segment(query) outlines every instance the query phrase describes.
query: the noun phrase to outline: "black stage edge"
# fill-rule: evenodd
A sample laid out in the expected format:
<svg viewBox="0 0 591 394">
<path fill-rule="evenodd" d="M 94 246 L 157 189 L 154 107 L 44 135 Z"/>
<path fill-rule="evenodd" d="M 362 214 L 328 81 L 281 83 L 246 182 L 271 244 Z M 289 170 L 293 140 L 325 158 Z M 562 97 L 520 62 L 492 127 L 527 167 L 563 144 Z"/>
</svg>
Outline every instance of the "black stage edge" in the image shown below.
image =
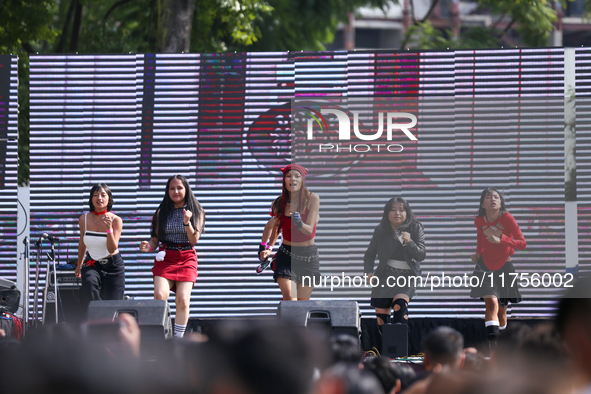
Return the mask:
<svg viewBox="0 0 591 394">
<path fill-rule="evenodd" d="M 418 318 L 414 319 L 409 319 L 409 356 L 418 354 L 422 352 L 422 342 L 426 335 L 435 328 L 439 326 L 449 326 L 459 331 L 464 337 L 465 347 L 475 347 L 481 350 L 485 350 L 489 347 L 486 340 L 487 336 L 483 318 Z M 205 318 L 201 319 L 195 318 L 190 319 L 187 327 L 188 331 L 199 332 L 206 335 L 216 329 L 216 325 L 225 321 L 235 321 L 246 322 L 250 320 L 256 321 L 267 320 L 274 320 L 275 316 L 262 316 L 260 317 L 238 318 L 227 318 L 223 319 L 209 318 Z M 375 318 L 363 318 L 361 321 L 361 343 L 362 349 L 366 351 L 371 349 L 376 341 L 378 333 L 377 323 Z M 509 325 L 517 323 L 520 323 L 532 326 L 542 323 L 550 323 L 551 319 L 539 318 L 514 318 L 509 320 Z"/>
</svg>

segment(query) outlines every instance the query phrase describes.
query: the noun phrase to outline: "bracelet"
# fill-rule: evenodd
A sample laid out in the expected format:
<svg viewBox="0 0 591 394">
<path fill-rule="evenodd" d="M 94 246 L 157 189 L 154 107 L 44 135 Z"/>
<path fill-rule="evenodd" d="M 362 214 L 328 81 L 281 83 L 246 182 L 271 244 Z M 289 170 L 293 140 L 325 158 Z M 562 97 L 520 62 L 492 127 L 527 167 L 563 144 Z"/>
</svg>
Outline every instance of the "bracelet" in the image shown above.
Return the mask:
<svg viewBox="0 0 591 394">
<path fill-rule="evenodd" d="M 152 251 L 152 247 L 150 243 L 149 246 L 149 251 L 147 252 L 151 252 Z"/>
<path fill-rule="evenodd" d="M 106 233 L 109 234 L 113 233 L 112 232 L 109 228 Z"/>
<path fill-rule="evenodd" d="M 270 250 L 270 252 L 273 248 L 273 246 L 272 245 L 268 245 L 266 249 L 266 250 Z"/>
<path fill-rule="evenodd" d="M 190 225 L 190 221 L 188 224 L 185 224 L 183 223 L 184 226 L 187 227 Z"/>
<path fill-rule="evenodd" d="M 264 246 L 268 246 L 267 242 L 261 242 L 261 245 Z"/>
</svg>

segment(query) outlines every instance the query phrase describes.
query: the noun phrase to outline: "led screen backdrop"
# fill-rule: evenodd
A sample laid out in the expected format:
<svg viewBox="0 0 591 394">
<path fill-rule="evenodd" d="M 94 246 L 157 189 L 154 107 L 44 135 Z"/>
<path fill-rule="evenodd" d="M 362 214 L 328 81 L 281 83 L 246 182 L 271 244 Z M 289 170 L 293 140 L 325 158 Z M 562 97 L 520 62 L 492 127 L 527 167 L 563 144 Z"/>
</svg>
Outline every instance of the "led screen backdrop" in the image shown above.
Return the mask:
<svg viewBox="0 0 591 394">
<path fill-rule="evenodd" d="M 425 227 L 427 254 L 422 271 L 461 275 L 474 269 L 469 256 L 475 251 L 476 234 L 473 222 L 482 188 L 490 185 L 500 187 L 528 242 L 528 250 L 515 253 L 518 271 L 544 272 L 564 266 L 564 113 L 555 103 L 564 97 L 564 49 L 536 49 L 528 50 L 462 51 L 406 53 L 367 52 L 120 55 L 31 56 L 31 219 L 32 239 L 44 231 L 60 237 L 60 260 L 75 259 L 78 236 L 77 217 L 87 209 L 90 186 L 105 181 L 115 194 L 113 211 L 124 219 L 120 249 L 126 263 L 126 292 L 134 298 L 152 298 L 152 255 L 138 253 L 138 243 L 148 239 L 150 220 L 164 194 L 167 177 L 177 173 L 187 176 L 206 213 L 206 230 L 197 246 L 200 273 L 192 293 L 191 317 L 205 317 L 274 314 L 281 295 L 269 272 L 256 276 L 256 252 L 272 201 L 280 194 L 281 168 L 291 161 L 291 112 L 294 99 L 373 97 L 378 99 L 417 98 L 422 119 L 414 130 L 418 140 L 401 142 L 405 150 L 395 155 L 372 156 L 380 165 L 363 160 L 369 156 L 338 157 L 336 153 L 323 161 L 339 163 L 326 172 L 326 167 L 311 165 L 307 184 L 321 199 L 320 220 L 316 237 L 323 275 L 362 275 L 362 257 L 388 198 L 404 195 Z M 411 310 L 412 316 L 482 316 L 483 303 L 463 296 L 448 297 L 443 289 L 419 289 Z M 517 116 L 483 124 L 461 118 L 475 110 L 478 100 L 498 98 L 537 100 L 547 98 L 542 115 L 524 105 Z M 543 300 L 544 288 L 524 292 L 528 300 L 512 308 L 512 316 L 542 316 L 550 314 L 553 304 Z M 312 298 L 348 298 L 358 300 L 364 314 L 369 314 L 369 288 L 316 288 Z M 386 167 L 388 182 L 374 183 Z M 433 111 L 423 104 L 435 100 L 439 103 Z M 527 126 L 515 123 L 530 116 Z"/>
<path fill-rule="evenodd" d="M 17 255 L 17 235 L 18 231 L 17 224 L 17 143 L 18 131 L 17 127 L 18 121 L 18 60 L 17 56 L 0 55 L 0 277 L 14 281 L 16 280 Z"/>
<path fill-rule="evenodd" d="M 575 95 L 570 94 L 569 98 L 574 98 L 576 106 L 576 144 L 577 166 L 576 172 L 577 184 L 578 216 L 578 244 L 580 272 L 587 273 L 591 272 L 591 48 L 576 48 L 575 52 L 576 76 Z"/>
</svg>

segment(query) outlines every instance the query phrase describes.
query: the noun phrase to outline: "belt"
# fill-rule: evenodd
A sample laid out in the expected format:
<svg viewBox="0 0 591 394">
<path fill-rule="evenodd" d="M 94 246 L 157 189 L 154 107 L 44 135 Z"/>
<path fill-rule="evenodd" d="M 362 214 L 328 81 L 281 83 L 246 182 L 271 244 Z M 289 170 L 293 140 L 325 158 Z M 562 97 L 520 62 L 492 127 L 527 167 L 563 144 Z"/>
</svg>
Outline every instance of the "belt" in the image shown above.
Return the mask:
<svg viewBox="0 0 591 394">
<path fill-rule="evenodd" d="M 85 260 L 83 264 L 84 265 L 90 267 L 97 265 L 95 264 L 104 265 L 109 263 L 113 261 L 112 257 L 114 256 L 112 256 L 102 259 L 92 260 L 94 259 Z"/>
<path fill-rule="evenodd" d="M 388 272 L 393 272 L 399 274 L 412 274 L 414 273 L 411 268 L 404 269 L 398 268 L 393 267 L 389 265 L 388 265 L 384 268 L 390 271 Z"/>
<path fill-rule="evenodd" d="M 179 251 L 190 250 L 194 248 L 192 244 L 170 244 L 162 243 L 161 246 L 163 247 L 167 250 L 174 250 Z"/>
<path fill-rule="evenodd" d="M 293 254 L 290 250 L 287 250 L 282 244 L 279 249 L 279 250 L 288 256 L 294 259 L 307 262 L 311 262 L 319 258 L 317 253 L 313 254 L 315 255 L 307 256 L 301 256 Z"/>
<path fill-rule="evenodd" d="M 387 265 L 391 267 L 396 269 L 407 270 L 411 269 L 411 268 L 408 263 L 408 262 L 401 260 L 390 259 L 387 261 Z"/>
</svg>

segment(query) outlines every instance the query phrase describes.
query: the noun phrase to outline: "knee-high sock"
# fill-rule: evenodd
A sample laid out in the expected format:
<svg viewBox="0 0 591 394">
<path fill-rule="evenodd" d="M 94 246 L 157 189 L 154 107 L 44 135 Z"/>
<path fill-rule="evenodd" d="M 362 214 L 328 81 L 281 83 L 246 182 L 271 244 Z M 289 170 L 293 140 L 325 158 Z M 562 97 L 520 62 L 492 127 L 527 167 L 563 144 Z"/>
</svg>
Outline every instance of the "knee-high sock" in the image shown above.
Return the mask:
<svg viewBox="0 0 591 394">
<path fill-rule="evenodd" d="M 493 352 L 496 350 L 497 340 L 499 333 L 499 322 L 497 321 L 489 320 L 491 321 L 486 321 L 485 324 L 488 336 L 489 347 L 491 352 Z"/>
<path fill-rule="evenodd" d="M 392 320 L 394 324 L 399 323 L 403 324 L 407 324 L 408 320 L 408 305 L 405 299 L 397 299 L 394 303 L 394 309 L 393 320 Z M 400 306 L 398 310 L 396 310 L 396 306 Z"/>
</svg>

